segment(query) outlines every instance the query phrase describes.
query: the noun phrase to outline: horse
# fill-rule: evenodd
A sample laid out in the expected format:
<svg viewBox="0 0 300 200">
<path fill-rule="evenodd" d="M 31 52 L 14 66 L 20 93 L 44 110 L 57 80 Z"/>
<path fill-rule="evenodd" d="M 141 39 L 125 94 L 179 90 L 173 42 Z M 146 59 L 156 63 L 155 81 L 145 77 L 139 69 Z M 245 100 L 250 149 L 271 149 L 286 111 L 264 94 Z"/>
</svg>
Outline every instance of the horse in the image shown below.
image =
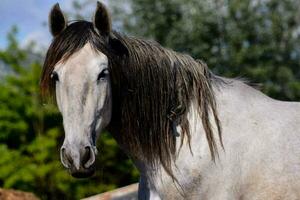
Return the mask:
<svg viewBox="0 0 300 200">
<path fill-rule="evenodd" d="M 112 30 L 111 17 L 107 8 L 102 3 L 98 2 L 92 22 L 84 21 L 74 21 L 68 23 L 58 4 L 54 5 L 49 15 L 50 32 L 53 36 L 53 40 L 47 52 L 42 71 L 40 85 L 42 96 L 54 99 L 62 115 L 65 137 L 60 152 L 61 163 L 75 177 L 89 177 L 95 172 L 95 160 L 97 153 L 96 142 L 103 130 L 108 130 L 126 154 L 130 157 L 140 173 L 138 199 L 207 199 L 211 200 L 254 199 L 300 199 L 300 104 L 295 102 L 284 102 L 270 98 L 241 80 L 222 77 L 213 74 L 203 61 L 195 59 L 188 55 L 165 48 L 156 42 L 127 36 Z"/>
</svg>

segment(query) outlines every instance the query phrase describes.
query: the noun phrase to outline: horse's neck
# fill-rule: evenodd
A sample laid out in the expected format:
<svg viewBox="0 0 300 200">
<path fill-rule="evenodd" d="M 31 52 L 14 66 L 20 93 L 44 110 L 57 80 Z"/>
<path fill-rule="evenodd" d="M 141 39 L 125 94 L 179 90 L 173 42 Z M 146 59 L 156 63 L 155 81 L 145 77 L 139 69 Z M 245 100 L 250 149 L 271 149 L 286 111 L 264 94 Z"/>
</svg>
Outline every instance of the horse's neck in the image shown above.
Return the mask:
<svg viewBox="0 0 300 200">
<path fill-rule="evenodd" d="M 214 121 L 211 121 L 212 127 L 214 131 L 214 136 L 217 146 L 219 155 L 216 159 L 216 163 L 212 160 L 207 140 L 204 129 L 202 125 L 201 118 L 197 112 L 198 106 L 196 102 L 192 102 L 187 116 L 189 122 L 191 138 L 190 145 L 185 137 L 181 148 L 181 134 L 176 138 L 177 144 L 177 153 L 175 161 L 172 168 L 175 176 L 180 184 L 198 187 L 203 176 L 204 170 L 206 174 L 213 169 L 219 161 L 218 159 L 222 157 L 224 153 L 217 133 L 217 128 L 215 125 Z M 213 88 L 219 113 L 221 118 L 220 119 L 224 124 L 226 123 L 224 117 L 228 111 L 224 109 L 222 103 L 234 104 L 235 101 L 239 101 L 239 92 L 233 92 L 237 89 L 239 89 L 239 85 L 244 85 L 243 83 L 230 80 L 224 80 L 229 83 L 222 84 L 222 79 L 219 84 L 214 84 Z M 135 158 L 134 162 L 142 174 L 148 178 L 153 185 L 168 185 L 166 189 L 171 191 L 174 190 L 174 193 L 178 193 L 177 188 L 174 184 L 174 181 L 167 175 L 162 166 L 156 166 L 156 168 L 151 168 L 144 162 Z M 177 127 L 178 132 L 180 133 L 180 127 Z M 192 190 L 195 188 L 190 188 L 188 189 Z M 213 120 L 212 116 L 210 120 Z"/>
<path fill-rule="evenodd" d="M 176 166 L 180 166 L 184 165 L 188 166 L 193 163 L 194 163 L 195 159 L 193 158 L 206 157 L 211 160 L 209 147 L 207 141 L 203 126 L 202 127 L 201 118 L 198 112 L 198 106 L 196 101 L 191 103 L 187 116 L 189 123 L 191 138 L 190 144 L 189 145 L 187 136 L 184 137 L 183 144 L 181 144 L 182 140 L 183 134 L 181 134 L 181 127 L 179 126 L 176 127 L 178 134 L 176 138 L 176 148 L 177 146 L 176 155 L 176 162 L 175 160 Z M 132 159 L 136 166 L 142 174 L 149 174 L 160 171 L 159 173 L 165 174 L 167 179 L 168 178 L 164 171 L 163 166 L 159 165 L 160 166 L 151 167 L 141 158 L 137 157 L 126 145 L 126 141 L 124 141 L 118 136 L 120 132 L 119 127 L 113 127 L 111 126 L 109 130 L 112 134 L 123 151 Z M 218 141 L 218 135 L 216 131 L 215 137 L 216 141 Z M 173 170 L 179 170 L 174 166 Z M 214 125 L 213 128 L 215 130 L 218 130 Z M 216 124 L 213 121 L 212 124 Z M 218 142 L 217 145 L 220 146 Z"/>
<path fill-rule="evenodd" d="M 191 138 L 190 144 L 189 145 L 187 136 L 186 135 L 181 145 L 183 134 L 181 134 L 181 127 L 179 126 L 175 127 L 177 128 L 178 135 L 176 138 L 177 155 L 176 157 L 179 164 L 185 160 L 188 162 L 185 158 L 187 155 L 195 157 L 200 156 L 200 157 L 207 156 L 210 160 L 210 152 L 207 141 L 206 135 L 201 122 L 201 118 L 198 112 L 198 103 L 195 99 L 190 105 L 189 111 L 187 114 L 187 116 L 189 123 Z M 138 157 L 134 154 L 130 150 L 127 146 L 127 143 L 121 139 L 120 135 L 120 128 L 118 123 L 114 123 L 109 125 L 109 131 L 114 137 L 121 148 L 127 155 L 133 159 L 140 171 L 150 170 L 156 170 L 157 168 L 161 168 L 161 166 L 156 166 L 156 169 L 150 169 L 147 163 L 143 161 L 143 159 Z M 217 142 L 218 147 L 220 145 L 216 127 L 214 121 L 212 121 L 213 128 L 215 133 L 214 137 Z M 214 87 L 215 93 L 219 92 L 216 86 L 215 89 Z"/>
<path fill-rule="evenodd" d="M 226 121 L 236 121 L 234 113 L 238 109 L 237 105 L 243 106 L 247 106 L 249 101 L 258 101 L 271 99 L 260 92 L 249 86 L 240 81 L 220 78 L 219 83 L 213 83 L 213 88 L 216 99 L 218 113 L 221 124 L 223 128 L 223 140 L 226 135 L 224 132 L 224 128 L 226 128 Z M 198 106 L 196 102 L 192 102 L 189 109 L 187 116 L 189 123 L 190 129 L 191 139 L 189 144 L 186 136 L 183 141 L 183 145 L 181 147 L 181 140 L 182 134 L 180 134 L 181 130 L 180 125 L 177 128 L 179 134 L 176 139 L 177 153 L 175 162 L 177 166 L 185 166 L 197 165 L 200 157 L 203 163 L 211 163 L 213 164 L 207 140 L 204 129 L 202 125 L 201 118 L 198 112 L 197 113 Z M 218 134 L 214 119 L 211 116 L 210 118 L 217 146 L 218 152 L 220 154 L 224 153 Z M 138 164 L 142 170 L 149 169 L 146 163 L 141 160 L 137 158 L 135 160 Z M 132 152 L 127 152 L 130 157 Z M 121 147 L 123 143 L 125 142 L 120 141 Z M 158 168 L 162 168 L 159 165 Z"/>
<path fill-rule="evenodd" d="M 188 186 L 189 190 L 193 191 L 200 181 L 201 173 L 199 166 L 204 165 L 201 163 L 207 163 L 207 165 L 213 164 L 210 156 L 210 152 L 205 133 L 201 122 L 201 118 L 197 111 L 197 102 L 191 104 L 189 111 L 187 115 L 190 127 L 191 140 L 189 144 L 186 136 L 181 147 L 181 139 L 182 135 L 180 126 L 177 126 L 178 135 L 176 139 L 176 145 L 177 149 L 176 154 L 176 159 L 172 165 L 172 170 L 178 182 L 182 186 Z M 174 180 L 170 177 L 164 169 L 164 167 L 160 164 L 154 167 L 152 167 L 140 158 L 132 156 L 131 152 L 127 149 L 123 147 L 123 148 L 132 160 L 139 171 L 141 175 L 141 180 L 147 182 L 148 187 L 153 189 L 157 191 L 162 194 L 169 194 L 171 193 L 178 194 L 178 185 L 174 184 Z M 217 141 L 217 132 L 215 135 Z M 187 191 L 187 188 L 184 188 L 185 192 Z M 212 128 L 216 130 L 216 126 Z M 121 142 L 121 146 L 125 143 Z M 168 195 L 166 199 L 170 199 Z"/>
</svg>

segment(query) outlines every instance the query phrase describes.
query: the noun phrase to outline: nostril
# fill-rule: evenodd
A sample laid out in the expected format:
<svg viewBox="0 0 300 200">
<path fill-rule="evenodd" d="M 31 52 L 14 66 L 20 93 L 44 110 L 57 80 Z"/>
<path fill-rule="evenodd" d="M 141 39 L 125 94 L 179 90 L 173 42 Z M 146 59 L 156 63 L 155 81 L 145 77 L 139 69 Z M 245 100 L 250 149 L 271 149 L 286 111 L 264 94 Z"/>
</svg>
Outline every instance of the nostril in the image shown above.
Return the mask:
<svg viewBox="0 0 300 200">
<path fill-rule="evenodd" d="M 82 161 L 81 159 L 82 165 L 83 165 L 88 162 L 88 161 L 90 158 L 90 151 L 91 151 L 89 147 L 87 147 L 89 146 L 85 147 L 85 149 L 84 153 L 82 157 Z"/>
<path fill-rule="evenodd" d="M 60 151 L 60 155 L 61 161 L 64 167 L 69 168 L 70 168 L 70 164 L 72 163 L 72 159 L 69 158 L 66 154 L 66 150 L 63 146 Z"/>
<path fill-rule="evenodd" d="M 84 166 L 84 168 L 89 168 L 95 161 L 95 157 L 94 153 L 91 148 L 90 146 L 86 146 L 85 149 L 84 153 L 81 160 L 82 166 Z"/>
</svg>

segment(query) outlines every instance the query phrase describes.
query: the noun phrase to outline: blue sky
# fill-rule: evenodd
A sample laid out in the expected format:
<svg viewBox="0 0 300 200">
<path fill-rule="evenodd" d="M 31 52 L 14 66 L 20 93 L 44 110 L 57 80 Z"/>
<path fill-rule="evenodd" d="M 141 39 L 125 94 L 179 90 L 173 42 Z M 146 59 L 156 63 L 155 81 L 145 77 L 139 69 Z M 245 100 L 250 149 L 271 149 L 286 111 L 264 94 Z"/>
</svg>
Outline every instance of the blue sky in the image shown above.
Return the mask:
<svg viewBox="0 0 300 200">
<path fill-rule="evenodd" d="M 7 33 L 10 31 L 13 25 L 17 25 L 19 32 L 17 36 L 19 41 L 22 46 L 26 46 L 30 41 L 34 40 L 38 43 L 36 44 L 46 47 L 48 46 L 51 40 L 51 35 L 49 34 L 47 22 L 49 12 L 51 8 L 54 4 L 58 2 L 62 10 L 67 11 L 71 11 L 73 7 L 72 6 L 72 0 L 1 0 L 0 3 L 0 49 L 5 47 L 7 43 L 6 38 Z M 83 12 L 88 12 L 91 17 L 93 12 L 91 9 L 94 9 L 95 7 L 89 9 L 91 10 L 86 10 Z M 96 5 L 96 0 L 88 0 L 88 2 Z"/>
</svg>

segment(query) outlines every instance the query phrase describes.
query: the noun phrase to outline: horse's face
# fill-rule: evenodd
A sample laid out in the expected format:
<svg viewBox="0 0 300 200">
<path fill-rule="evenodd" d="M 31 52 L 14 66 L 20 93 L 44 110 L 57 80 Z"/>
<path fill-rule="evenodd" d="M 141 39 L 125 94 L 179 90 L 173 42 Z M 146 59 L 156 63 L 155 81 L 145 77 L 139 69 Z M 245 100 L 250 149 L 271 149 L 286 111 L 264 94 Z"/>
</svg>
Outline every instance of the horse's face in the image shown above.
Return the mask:
<svg viewBox="0 0 300 200">
<path fill-rule="evenodd" d="M 58 108 L 62 114 L 65 133 L 65 139 L 61 151 L 61 161 L 65 167 L 69 168 L 72 175 L 76 177 L 85 177 L 90 175 L 94 172 L 95 156 L 97 155 L 95 144 L 99 132 L 110 122 L 111 114 L 111 92 L 107 58 L 102 52 L 95 52 L 88 43 L 84 47 L 64 62 L 56 65 L 52 73 L 52 78 L 56 79 L 56 95 Z"/>
<path fill-rule="evenodd" d="M 110 122 L 112 111 L 111 87 L 108 66 L 108 57 L 98 50 L 95 50 L 88 41 L 85 45 L 70 56 L 56 63 L 51 74 L 51 78 L 56 81 L 55 89 L 58 108 L 62 114 L 65 133 L 65 139 L 61 149 L 61 161 L 64 166 L 69 169 L 71 174 L 75 177 L 87 177 L 93 174 L 95 169 L 96 143 L 99 134 Z M 94 16 L 93 27 L 98 34 L 97 37 L 101 38 L 108 42 L 110 40 L 111 30 L 110 17 L 104 5 L 98 2 L 96 11 Z M 50 31 L 54 37 L 60 37 L 67 26 L 65 18 L 57 3 L 52 9 L 49 16 Z M 116 41 L 109 46 L 112 48 Z"/>
</svg>

